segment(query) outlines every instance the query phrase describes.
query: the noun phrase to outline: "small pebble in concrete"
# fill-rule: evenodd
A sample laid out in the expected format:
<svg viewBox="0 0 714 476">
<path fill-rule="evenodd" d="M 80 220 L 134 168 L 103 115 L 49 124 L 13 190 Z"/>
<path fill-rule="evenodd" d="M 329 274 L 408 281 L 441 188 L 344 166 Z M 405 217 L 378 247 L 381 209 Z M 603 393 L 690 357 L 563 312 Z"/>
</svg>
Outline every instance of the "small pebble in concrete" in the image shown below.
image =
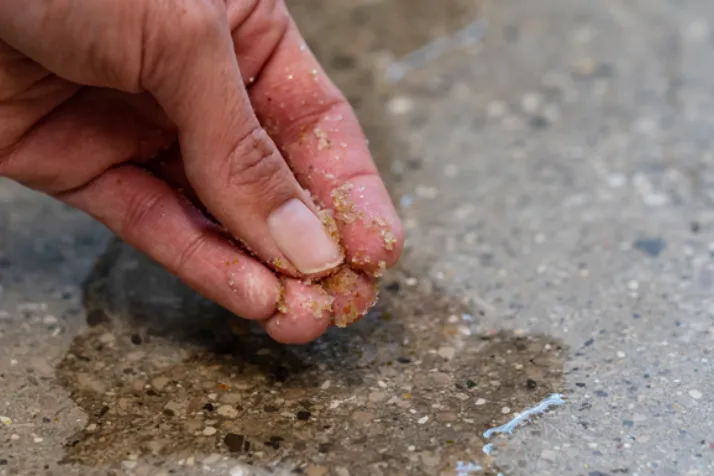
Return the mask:
<svg viewBox="0 0 714 476">
<path fill-rule="evenodd" d="M 228 418 L 236 418 L 238 415 L 238 411 L 233 407 L 229 405 L 221 405 L 216 411 L 217 414 L 223 417 Z"/>
<path fill-rule="evenodd" d="M 242 451 L 245 440 L 245 436 L 232 433 L 228 433 L 224 438 L 224 443 L 228 448 L 232 452 L 238 452 Z"/>
<path fill-rule="evenodd" d="M 689 395 L 694 399 L 701 399 L 703 396 L 702 392 L 701 392 L 698 390 L 694 389 L 689 391 Z"/>
<path fill-rule="evenodd" d="M 557 458 L 557 454 L 554 450 L 546 449 L 541 452 L 540 457 L 542 460 L 550 462 L 554 462 Z"/>
<path fill-rule="evenodd" d="M 170 379 L 166 377 L 162 376 L 158 376 L 160 377 L 156 377 L 151 380 L 151 384 L 154 389 L 159 391 L 163 390 L 170 381 Z"/>
<path fill-rule="evenodd" d="M 217 433 L 217 429 L 209 426 L 209 427 L 204 428 L 203 433 L 203 435 L 207 436 L 211 436 L 216 434 Z"/>
<path fill-rule="evenodd" d="M 455 354 L 455 349 L 452 347 L 441 347 L 438 352 L 439 356 L 447 360 L 450 360 L 454 358 Z"/>
</svg>

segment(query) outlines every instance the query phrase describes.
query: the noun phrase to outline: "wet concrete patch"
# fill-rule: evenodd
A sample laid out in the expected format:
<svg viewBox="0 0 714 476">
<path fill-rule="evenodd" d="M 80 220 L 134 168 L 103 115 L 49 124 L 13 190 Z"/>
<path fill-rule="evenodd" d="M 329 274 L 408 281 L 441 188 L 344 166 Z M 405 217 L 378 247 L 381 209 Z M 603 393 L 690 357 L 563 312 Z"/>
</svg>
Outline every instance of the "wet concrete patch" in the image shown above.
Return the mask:
<svg viewBox="0 0 714 476">
<path fill-rule="evenodd" d="M 76 339 L 57 370 L 60 382 L 89 417 L 85 428 L 67 441 L 65 461 L 91 466 L 114 467 L 131 458 L 158 465 L 166 461 L 185 462 L 197 454 L 225 454 L 253 466 L 301 471 L 318 466 L 334 472 L 347 467 L 349 474 L 452 474 L 460 460 L 488 466 L 493 462 L 483 452 L 483 431 L 512 419 L 513 412 L 528 408 L 562 387 L 563 351 L 560 343 L 544 336 L 524 336 L 501 331 L 479 336 L 470 332 L 476 318 L 456 299 L 433 289 L 427 293 L 398 278 L 385 284 L 382 302 L 368 318 L 348 330 L 334 330 L 311 346 L 288 347 L 275 344 L 258 329 L 245 325 L 193 294 L 165 272 L 119 241 L 112 244 L 87 281 L 85 304 L 89 316 L 104 316 Z"/>
</svg>

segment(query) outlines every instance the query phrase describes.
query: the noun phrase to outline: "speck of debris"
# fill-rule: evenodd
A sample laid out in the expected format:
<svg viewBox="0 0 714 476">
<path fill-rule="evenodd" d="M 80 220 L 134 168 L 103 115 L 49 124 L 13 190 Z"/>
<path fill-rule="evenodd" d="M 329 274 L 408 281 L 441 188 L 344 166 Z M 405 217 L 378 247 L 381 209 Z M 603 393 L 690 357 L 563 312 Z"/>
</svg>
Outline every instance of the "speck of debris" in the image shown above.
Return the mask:
<svg viewBox="0 0 714 476">
<path fill-rule="evenodd" d="M 305 421 L 309 420 L 310 416 L 311 416 L 311 412 L 307 411 L 298 411 L 296 417 L 297 415 L 297 419 L 301 421 Z"/>
<path fill-rule="evenodd" d="M 666 247 L 666 243 L 663 239 L 659 238 L 642 238 L 634 241 L 633 248 L 646 254 L 651 257 L 658 257 L 665 248 Z"/>
<path fill-rule="evenodd" d="M 136 334 L 132 334 L 134 335 L 131 335 L 131 340 L 132 344 L 136 345 L 140 345 L 142 343 L 142 339 L 140 335 Z"/>
<path fill-rule="evenodd" d="M 541 115 L 536 115 L 532 117 L 531 117 L 529 123 L 530 121 L 530 126 L 534 129 L 543 129 L 547 128 L 550 124 L 550 121 L 545 117 Z"/>
<path fill-rule="evenodd" d="M 690 396 L 694 399 L 701 399 L 703 396 L 702 392 L 698 391 L 700 390 L 693 389 L 688 392 Z"/>
<path fill-rule="evenodd" d="M 243 448 L 244 443 L 245 439 L 244 435 L 241 435 L 233 433 L 228 433 L 224 438 L 224 444 L 228 447 L 231 452 L 240 452 Z"/>
<path fill-rule="evenodd" d="M 411 363 L 411 360 L 409 358 L 405 357 L 398 357 L 396 361 L 402 364 L 406 364 Z"/>
<path fill-rule="evenodd" d="M 586 341 L 585 340 L 584 346 L 589 346 L 593 344 L 595 339 L 591 338 Z"/>
<path fill-rule="evenodd" d="M 529 389 L 536 389 L 537 387 L 537 382 L 533 379 L 528 379 L 526 383 L 526 387 Z"/>
</svg>

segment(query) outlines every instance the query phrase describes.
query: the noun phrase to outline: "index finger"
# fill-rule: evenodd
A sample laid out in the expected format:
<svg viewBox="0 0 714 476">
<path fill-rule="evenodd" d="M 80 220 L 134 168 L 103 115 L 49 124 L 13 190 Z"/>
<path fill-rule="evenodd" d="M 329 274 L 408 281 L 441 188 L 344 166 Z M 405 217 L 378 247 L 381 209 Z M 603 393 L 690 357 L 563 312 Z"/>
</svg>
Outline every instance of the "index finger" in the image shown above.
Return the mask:
<svg viewBox="0 0 714 476">
<path fill-rule="evenodd" d="M 401 223 L 394 206 L 370 154 L 363 131 L 353 110 L 343 95 L 327 76 L 307 47 L 295 24 L 290 20 L 284 34 L 254 83 L 249 89 L 250 98 L 260 122 L 271 136 L 303 187 L 310 191 L 317 204 L 332 211 L 338 225 L 348 258 L 356 268 L 375 273 L 394 265 L 398 259 L 403 245 L 403 233 Z M 239 28 L 233 35 L 240 63 L 241 59 L 240 45 L 250 43 L 247 35 L 254 34 L 249 29 Z"/>
</svg>

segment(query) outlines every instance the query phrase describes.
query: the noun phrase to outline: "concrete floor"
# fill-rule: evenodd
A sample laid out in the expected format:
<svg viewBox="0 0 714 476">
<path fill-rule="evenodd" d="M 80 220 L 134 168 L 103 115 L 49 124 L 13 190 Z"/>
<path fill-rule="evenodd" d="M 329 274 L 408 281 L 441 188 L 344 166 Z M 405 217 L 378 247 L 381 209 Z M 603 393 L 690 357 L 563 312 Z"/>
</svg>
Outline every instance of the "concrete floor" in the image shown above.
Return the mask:
<svg viewBox="0 0 714 476">
<path fill-rule="evenodd" d="M 252 329 L 239 326 L 84 216 L 5 181 L 0 186 L 0 474 L 225 475 L 253 474 L 360 475 L 502 474 L 507 475 L 714 475 L 714 355 L 714 149 L 714 3 L 706 0 L 483 0 L 479 2 L 450 0 L 295 0 L 288 2 L 311 45 L 356 106 L 408 228 L 408 247 L 401 265 L 385 278 L 381 302 L 373 314 L 355 327 L 331 333 L 311 346 L 284 348 Z M 485 440 L 482 432 L 507 422 L 557 391 L 566 401 L 508 435 Z"/>
</svg>

